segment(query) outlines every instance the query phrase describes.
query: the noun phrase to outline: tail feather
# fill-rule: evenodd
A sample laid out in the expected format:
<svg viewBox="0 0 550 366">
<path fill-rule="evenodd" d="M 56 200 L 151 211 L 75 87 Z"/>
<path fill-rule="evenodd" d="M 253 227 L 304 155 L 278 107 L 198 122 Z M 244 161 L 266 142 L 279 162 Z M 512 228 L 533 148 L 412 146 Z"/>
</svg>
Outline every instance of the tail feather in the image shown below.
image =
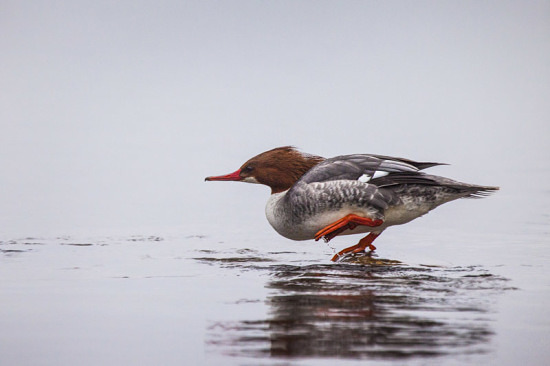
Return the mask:
<svg viewBox="0 0 550 366">
<path fill-rule="evenodd" d="M 494 186 L 473 186 L 469 188 L 470 193 L 463 198 L 474 198 L 474 199 L 487 197 L 499 190 L 501 188 Z"/>
<path fill-rule="evenodd" d="M 483 198 L 499 190 L 499 187 L 493 186 L 484 186 L 459 182 L 448 178 L 415 172 L 407 172 L 405 173 L 392 173 L 382 177 L 371 180 L 370 183 L 375 184 L 380 188 L 385 188 L 394 186 L 407 185 L 434 186 L 445 187 L 454 191 L 459 197 L 470 198 Z"/>
</svg>

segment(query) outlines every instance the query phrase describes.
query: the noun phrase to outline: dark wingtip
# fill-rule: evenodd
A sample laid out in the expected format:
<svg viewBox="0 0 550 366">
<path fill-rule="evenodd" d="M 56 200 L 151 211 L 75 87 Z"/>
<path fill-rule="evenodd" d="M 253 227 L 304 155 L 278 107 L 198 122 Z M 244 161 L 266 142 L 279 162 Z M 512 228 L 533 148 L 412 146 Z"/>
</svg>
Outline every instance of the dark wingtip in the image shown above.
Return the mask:
<svg viewBox="0 0 550 366">
<path fill-rule="evenodd" d="M 428 162 L 416 162 L 414 165 L 420 170 L 421 170 L 436 166 L 448 165 L 450 165 L 446 163 Z"/>
</svg>

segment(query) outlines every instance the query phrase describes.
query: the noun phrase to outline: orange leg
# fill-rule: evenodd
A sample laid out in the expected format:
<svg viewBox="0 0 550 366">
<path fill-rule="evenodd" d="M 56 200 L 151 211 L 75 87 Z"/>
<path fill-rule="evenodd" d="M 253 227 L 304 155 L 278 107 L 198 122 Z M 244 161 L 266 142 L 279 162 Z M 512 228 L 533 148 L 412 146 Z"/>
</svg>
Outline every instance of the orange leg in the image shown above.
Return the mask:
<svg viewBox="0 0 550 366">
<path fill-rule="evenodd" d="M 344 249 L 339 252 L 332 257 L 331 261 L 335 262 L 343 255 L 351 252 L 354 253 L 358 253 L 364 251 L 368 246 L 371 251 L 374 251 L 376 248 L 372 243 L 380 234 L 370 233 L 368 235 L 360 240 L 358 244 Z"/>
<path fill-rule="evenodd" d="M 353 214 L 349 214 L 324 228 L 316 233 L 314 237 L 316 241 L 324 237 L 327 242 L 342 232 L 348 229 L 352 230 L 358 225 L 362 225 L 371 227 L 375 227 L 381 225 L 384 221 L 376 219 L 374 220 L 367 218 L 358 216 Z"/>
</svg>

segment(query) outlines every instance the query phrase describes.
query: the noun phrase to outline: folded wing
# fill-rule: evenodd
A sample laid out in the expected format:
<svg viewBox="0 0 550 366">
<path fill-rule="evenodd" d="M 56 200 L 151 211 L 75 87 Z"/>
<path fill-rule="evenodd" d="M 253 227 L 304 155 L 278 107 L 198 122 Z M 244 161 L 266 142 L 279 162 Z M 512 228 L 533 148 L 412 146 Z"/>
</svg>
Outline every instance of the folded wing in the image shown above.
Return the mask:
<svg viewBox="0 0 550 366">
<path fill-rule="evenodd" d="M 428 162 L 416 162 L 411 160 L 378 155 L 355 154 L 351 155 L 340 156 L 328 159 L 318 164 L 301 177 L 299 182 L 304 183 L 323 182 L 339 180 L 358 180 L 375 184 L 376 179 L 386 176 L 391 173 L 411 173 L 412 177 L 421 170 L 430 167 L 443 164 Z"/>
</svg>

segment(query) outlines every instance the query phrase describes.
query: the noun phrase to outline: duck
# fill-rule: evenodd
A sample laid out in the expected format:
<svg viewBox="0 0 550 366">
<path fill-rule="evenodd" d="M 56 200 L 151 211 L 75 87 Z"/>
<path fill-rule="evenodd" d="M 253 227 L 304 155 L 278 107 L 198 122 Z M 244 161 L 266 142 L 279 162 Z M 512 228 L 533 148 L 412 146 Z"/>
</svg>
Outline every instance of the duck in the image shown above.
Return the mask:
<svg viewBox="0 0 550 366">
<path fill-rule="evenodd" d="M 272 190 L 265 209 L 266 218 L 275 231 L 286 238 L 298 241 L 323 239 L 326 243 L 338 235 L 366 234 L 359 242 L 336 253 L 331 260 L 335 263 L 349 255 L 377 250 L 372 242 L 388 227 L 407 223 L 426 214 L 442 204 L 462 198 L 483 198 L 497 191 L 499 187 L 464 183 L 440 176 L 427 174 L 423 170 L 432 167 L 446 164 L 431 162 L 420 162 L 403 158 L 370 154 L 352 154 L 327 158 L 302 152 L 293 146 L 283 146 L 266 151 L 251 158 L 232 174 L 205 177 L 205 181 L 234 181 L 266 185 Z"/>
</svg>

